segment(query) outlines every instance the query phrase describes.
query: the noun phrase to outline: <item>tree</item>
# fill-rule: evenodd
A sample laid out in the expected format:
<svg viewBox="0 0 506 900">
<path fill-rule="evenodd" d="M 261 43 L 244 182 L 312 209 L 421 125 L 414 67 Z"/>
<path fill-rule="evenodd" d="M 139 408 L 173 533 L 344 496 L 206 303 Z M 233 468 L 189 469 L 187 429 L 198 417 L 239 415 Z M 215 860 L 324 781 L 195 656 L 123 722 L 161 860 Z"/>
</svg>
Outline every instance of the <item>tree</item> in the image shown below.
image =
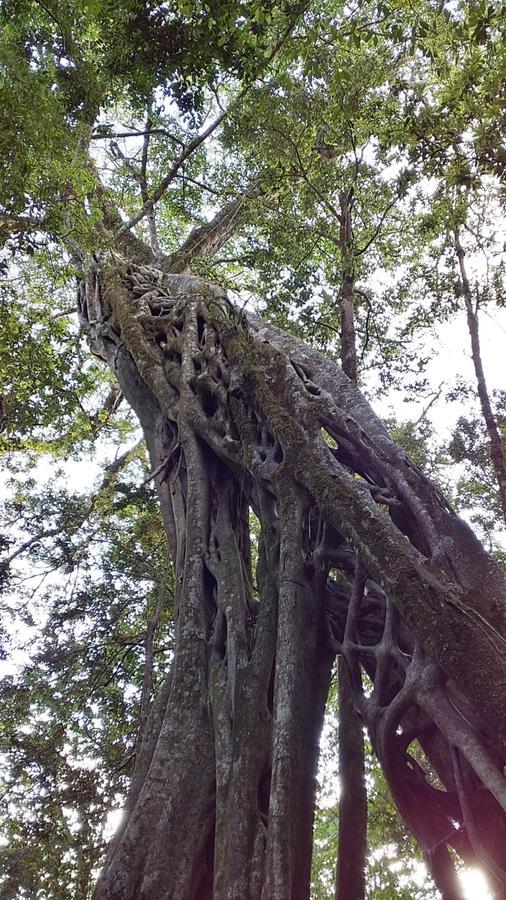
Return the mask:
<svg viewBox="0 0 506 900">
<path fill-rule="evenodd" d="M 355 385 L 353 318 L 349 193 L 339 192 L 341 234 L 337 241 L 346 289 L 340 295 L 348 315 L 341 333 L 344 372 L 305 342 L 231 303 L 222 287 L 191 273 L 203 256 L 211 259 L 279 188 L 300 181 L 301 171 L 280 173 L 274 160 L 166 254 L 161 249 L 164 231 L 188 219 L 187 184 L 204 183 L 211 165 L 203 144 L 242 102 L 252 103 L 257 75 L 270 78 L 272 64 L 287 72 L 300 62 L 289 36 L 310 42 L 323 20 L 331 34 L 348 19 L 338 4 L 309 9 L 255 4 L 240 40 L 235 25 L 245 17 L 242 6 L 199 7 L 200 16 L 180 2 L 173 13 L 132 2 L 129 16 L 119 22 L 112 7 L 55 10 L 19 4 L 5 38 L 12 56 L 26 59 L 20 92 L 35 82 L 60 127 L 36 134 L 28 114 L 22 124 L 34 140 L 37 178 L 27 184 L 22 166 L 9 183 L 3 211 L 4 226 L 32 252 L 44 230 L 65 246 L 77 273 L 79 318 L 95 356 L 104 362 L 141 425 L 149 461 L 143 484 L 155 483 L 165 538 L 173 565 L 174 645 L 155 667 L 154 634 L 159 627 L 167 581 L 163 554 L 152 568 L 159 599 L 149 593 L 142 643 L 145 657 L 134 765 L 124 818 L 113 839 L 94 894 L 95 898 L 308 897 L 316 775 L 321 727 L 336 653 L 346 662 L 353 704 L 365 725 L 397 807 L 422 848 L 432 876 L 445 899 L 460 896 L 452 854 L 484 864 L 499 891 L 505 879 L 501 855 L 506 830 L 504 766 L 504 574 L 421 471 L 391 439 Z M 228 106 L 199 131 L 190 119 L 183 148 L 173 129 L 174 112 L 155 99 L 162 88 L 197 119 L 220 71 L 243 81 Z M 96 118 L 103 109 L 120 119 L 126 93 L 139 160 L 128 156 L 117 142 L 118 129 Z M 375 37 L 373 12 L 388 23 L 388 42 L 399 27 L 394 8 L 381 4 L 351 18 L 350 41 L 365 28 Z M 119 168 L 101 181 L 89 145 L 106 138 Z M 156 134 L 179 147 L 169 162 Z M 80 528 L 97 506 L 72 512 Z M 58 523 L 33 537 L 32 546 L 58 532 Z M 188 201 L 194 217 L 205 207 L 200 194 Z M 251 520 L 258 521 L 257 549 L 251 547 Z M 131 68 L 131 52 L 141 43 L 140 65 Z M 117 401 L 106 398 L 95 425 Z M 122 463 L 100 487 L 107 493 Z M 47 153 L 52 164 L 43 172 L 39 161 Z M 184 170 L 181 189 L 169 193 Z M 139 580 L 147 573 L 128 563 Z M 129 527 L 127 503 L 120 518 Z"/>
</svg>

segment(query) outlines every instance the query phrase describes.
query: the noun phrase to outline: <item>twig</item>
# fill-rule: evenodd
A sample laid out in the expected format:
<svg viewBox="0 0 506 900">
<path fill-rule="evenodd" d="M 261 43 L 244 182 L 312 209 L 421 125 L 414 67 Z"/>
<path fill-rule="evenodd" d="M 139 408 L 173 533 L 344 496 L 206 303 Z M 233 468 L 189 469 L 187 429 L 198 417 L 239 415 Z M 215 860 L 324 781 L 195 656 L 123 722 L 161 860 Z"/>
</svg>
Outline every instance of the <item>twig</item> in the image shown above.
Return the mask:
<svg viewBox="0 0 506 900">
<path fill-rule="evenodd" d="M 125 139 L 131 137 L 142 137 L 147 133 L 143 130 L 132 130 L 132 131 L 113 133 L 95 133 L 91 135 L 90 140 L 98 140 Z M 166 137 L 173 142 L 183 146 L 183 141 L 178 138 L 163 128 L 151 128 L 149 132 L 152 135 L 161 135 Z"/>
<path fill-rule="evenodd" d="M 372 235 L 362 248 L 355 250 L 355 255 L 358 256 L 365 253 L 378 236 L 384 223 L 385 219 L 389 212 L 397 202 L 399 198 L 397 194 L 387 206 L 383 212 L 377 225 Z"/>
</svg>

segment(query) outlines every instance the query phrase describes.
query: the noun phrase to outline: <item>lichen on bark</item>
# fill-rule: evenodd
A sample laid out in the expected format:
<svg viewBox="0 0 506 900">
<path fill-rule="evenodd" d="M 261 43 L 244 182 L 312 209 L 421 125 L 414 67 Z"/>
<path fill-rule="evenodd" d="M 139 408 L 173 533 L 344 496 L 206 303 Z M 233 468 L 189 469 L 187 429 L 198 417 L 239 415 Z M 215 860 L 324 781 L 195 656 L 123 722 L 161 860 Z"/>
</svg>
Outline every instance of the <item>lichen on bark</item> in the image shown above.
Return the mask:
<svg viewBox="0 0 506 900">
<path fill-rule="evenodd" d="M 506 579 L 434 487 L 394 444 L 354 385 L 327 360 L 291 336 L 256 318 L 238 314 L 221 290 L 198 279 L 117 258 L 112 266 L 94 265 L 80 286 L 80 314 L 97 351 L 107 360 L 143 426 L 175 569 L 176 597 L 176 648 L 170 680 L 148 726 L 122 827 L 114 839 L 95 893 L 96 900 L 225 898 L 302 900 L 309 896 L 312 832 L 319 739 L 333 661 L 338 653 L 347 661 L 355 704 L 367 728 L 401 814 L 423 848 L 431 872 L 444 895 L 450 897 L 455 881 L 450 846 L 468 860 L 482 860 L 497 885 L 505 878 L 500 847 L 505 838 L 504 723 Z M 252 565 L 248 519 L 251 509 L 260 523 L 258 562 Z M 441 782 L 437 790 L 409 749 L 416 741 Z M 373 692 L 367 696 L 362 683 L 363 671 L 373 680 Z"/>
</svg>

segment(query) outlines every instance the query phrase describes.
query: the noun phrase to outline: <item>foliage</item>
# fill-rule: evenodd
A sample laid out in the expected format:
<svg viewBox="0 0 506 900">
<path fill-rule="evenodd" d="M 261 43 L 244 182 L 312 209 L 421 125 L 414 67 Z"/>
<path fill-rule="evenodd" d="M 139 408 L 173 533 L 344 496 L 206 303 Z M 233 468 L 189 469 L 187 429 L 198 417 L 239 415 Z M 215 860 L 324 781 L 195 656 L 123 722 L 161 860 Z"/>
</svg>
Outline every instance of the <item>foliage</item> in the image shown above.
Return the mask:
<svg viewBox="0 0 506 900">
<path fill-rule="evenodd" d="M 462 417 L 458 419 L 448 450 L 451 460 L 456 463 L 461 474 L 457 483 L 458 501 L 462 509 L 472 509 L 471 519 L 476 526 L 491 538 L 492 548 L 494 529 L 501 516 L 501 512 L 495 475 L 491 466 L 487 435 L 481 417 Z M 506 435 L 504 413 L 504 392 L 500 392 L 497 404 L 498 414 L 497 419 L 502 432 L 504 442 Z"/>
<path fill-rule="evenodd" d="M 0 283 L 0 321 L 3 337 L 0 353 L 0 382 L 2 391 L 1 446 L 2 453 L 33 449 L 59 453 L 68 452 L 79 444 L 94 437 L 93 405 L 107 388 L 106 378 L 84 345 L 76 325 L 75 298 L 71 285 L 72 273 L 67 266 L 61 266 L 54 255 L 41 252 Z"/>
<path fill-rule="evenodd" d="M 34 495 L 34 484 L 24 481 L 5 510 L 6 517 L 22 511 L 21 525 L 29 531 L 56 522 L 57 538 L 50 543 L 41 541 L 31 551 L 33 572 L 12 577 L 3 607 L 8 631 L 14 615 L 23 624 L 17 654 L 30 659 L 20 671 L 5 678 L 2 689 L 3 720 L 0 745 L 4 763 L 1 824 L 4 841 L 1 848 L 3 896 L 84 897 L 88 895 L 92 874 L 102 858 L 109 815 L 124 793 L 133 764 L 146 650 L 146 625 L 156 613 L 162 591 L 165 611 L 157 624 L 153 689 L 171 651 L 171 586 L 158 510 L 151 490 L 138 488 L 139 466 L 135 459 L 92 495 L 68 494 L 59 480 Z M 35 600 L 33 594 L 34 578 L 40 583 Z"/>
</svg>

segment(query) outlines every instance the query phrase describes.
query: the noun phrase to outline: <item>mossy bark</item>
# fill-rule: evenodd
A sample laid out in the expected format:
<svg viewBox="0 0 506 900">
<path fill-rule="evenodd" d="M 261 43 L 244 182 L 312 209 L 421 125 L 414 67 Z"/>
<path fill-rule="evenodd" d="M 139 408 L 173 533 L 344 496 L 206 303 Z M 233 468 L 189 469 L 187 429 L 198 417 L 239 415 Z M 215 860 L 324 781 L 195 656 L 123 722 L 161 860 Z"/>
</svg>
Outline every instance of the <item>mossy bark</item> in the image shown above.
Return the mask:
<svg viewBox="0 0 506 900">
<path fill-rule="evenodd" d="M 497 881 L 502 877 L 496 852 L 469 811 L 474 805 L 448 783 L 448 805 L 435 802 L 431 787 L 413 767 L 407 747 L 430 727 L 441 736 L 437 749 L 449 772 L 456 752 L 471 791 L 486 794 L 494 821 L 505 796 L 501 765 L 504 733 L 504 639 L 506 579 L 428 481 L 389 437 L 353 384 L 331 364 L 302 343 L 255 318 L 245 321 L 220 290 L 189 276 L 166 275 L 153 268 L 117 259 L 113 268 L 93 269 L 80 290 L 81 315 L 96 348 L 110 364 L 143 426 L 176 573 L 176 647 L 172 670 L 147 726 L 123 826 L 116 835 L 95 892 L 96 900 L 225 898 L 303 900 L 309 896 L 313 814 L 319 738 L 334 653 L 345 654 L 356 702 L 405 818 L 422 845 L 435 876 L 444 847 L 451 843 L 476 858 L 485 842 L 487 863 Z M 459 747 L 437 717 L 433 699 L 442 693 L 459 718 Z M 260 523 L 258 560 L 253 564 L 247 520 L 251 510 Z M 433 847 L 424 816 L 427 807 L 443 839 Z M 366 698 L 361 685 L 361 666 L 374 680 L 374 694 Z M 437 756 L 433 740 L 426 753 Z"/>
</svg>

